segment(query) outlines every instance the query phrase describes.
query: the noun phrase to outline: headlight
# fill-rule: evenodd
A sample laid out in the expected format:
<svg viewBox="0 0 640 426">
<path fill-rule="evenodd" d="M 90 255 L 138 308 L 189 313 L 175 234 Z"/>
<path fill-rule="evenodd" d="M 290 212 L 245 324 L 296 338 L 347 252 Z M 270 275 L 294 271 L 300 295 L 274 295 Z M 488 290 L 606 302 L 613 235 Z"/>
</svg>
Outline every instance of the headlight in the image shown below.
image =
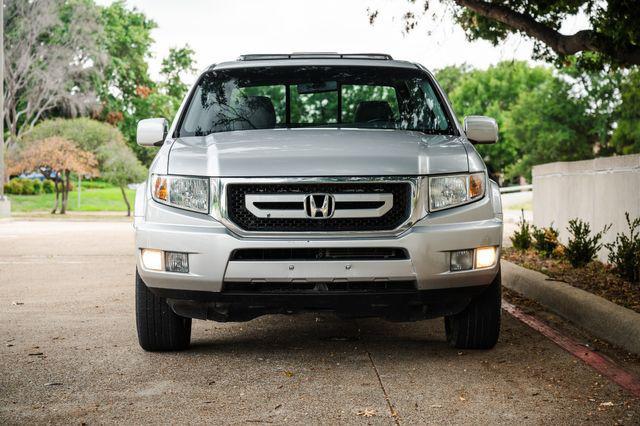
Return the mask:
<svg viewBox="0 0 640 426">
<path fill-rule="evenodd" d="M 485 190 L 485 174 L 483 173 L 465 174 L 446 176 L 437 176 L 429 178 L 429 211 L 436 211 L 465 204 L 481 198 L 484 194 Z"/>
<path fill-rule="evenodd" d="M 204 213 L 209 213 L 209 179 L 205 178 L 159 175 L 152 175 L 151 184 L 151 190 L 153 199 L 160 203 L 187 210 Z"/>
</svg>

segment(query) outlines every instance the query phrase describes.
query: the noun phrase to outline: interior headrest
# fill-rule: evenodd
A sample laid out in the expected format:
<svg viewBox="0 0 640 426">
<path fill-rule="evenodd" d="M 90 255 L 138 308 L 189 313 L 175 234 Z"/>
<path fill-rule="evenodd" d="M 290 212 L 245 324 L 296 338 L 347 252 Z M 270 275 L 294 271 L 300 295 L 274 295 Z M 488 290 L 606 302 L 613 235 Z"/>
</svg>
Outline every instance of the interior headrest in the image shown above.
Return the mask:
<svg viewBox="0 0 640 426">
<path fill-rule="evenodd" d="M 243 129 L 267 129 L 274 128 L 276 123 L 276 118 L 274 106 L 270 98 L 266 96 L 247 96 L 242 100 L 239 109 L 244 120 L 239 121 Z"/>
<path fill-rule="evenodd" d="M 363 101 L 357 104 L 354 121 L 358 123 L 363 123 L 377 121 L 393 121 L 393 112 L 388 102 L 384 101 Z"/>
</svg>

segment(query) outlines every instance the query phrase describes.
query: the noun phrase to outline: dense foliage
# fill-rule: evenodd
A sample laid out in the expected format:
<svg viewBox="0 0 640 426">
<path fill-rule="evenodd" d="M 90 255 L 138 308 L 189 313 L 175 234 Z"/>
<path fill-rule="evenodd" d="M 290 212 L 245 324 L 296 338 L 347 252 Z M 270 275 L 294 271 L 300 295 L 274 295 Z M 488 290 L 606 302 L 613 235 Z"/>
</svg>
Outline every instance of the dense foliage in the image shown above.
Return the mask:
<svg viewBox="0 0 640 426">
<path fill-rule="evenodd" d="M 603 246 L 601 242 L 602 238 L 606 232 L 610 229 L 611 225 L 604 226 L 603 230 L 592 235 L 590 224 L 577 218 L 570 219 L 568 229 L 570 236 L 565 251 L 565 255 L 567 259 L 573 267 L 581 267 L 592 261 L 596 256 L 598 252 Z"/>
<path fill-rule="evenodd" d="M 608 260 L 613 266 L 617 274 L 631 282 L 640 282 L 640 217 L 636 218 L 632 221 L 628 212 L 625 215 L 629 230 L 629 235 L 622 233 L 618 233 L 615 240 L 611 243 L 605 244 L 605 246 L 609 251 Z"/>
<path fill-rule="evenodd" d="M 518 227 L 510 238 L 514 248 L 521 251 L 526 251 L 531 247 L 532 243 L 531 224 L 524 218 L 524 211 L 522 211 L 522 215 L 518 223 Z"/>
<path fill-rule="evenodd" d="M 103 46 L 109 58 L 104 74 L 98 88 L 102 107 L 95 115 L 100 119 L 117 126 L 124 135 L 127 142 L 144 164 L 149 165 L 157 150 L 140 147 L 135 143 L 137 124 L 140 119 L 152 117 L 163 117 L 172 119 L 187 89 L 181 79 L 186 73 L 193 73 L 193 51 L 188 47 L 171 49 L 168 56 L 162 61 L 161 74 L 164 80 L 157 82 L 152 80 L 149 74 L 148 66 L 153 42 L 151 31 L 156 27 L 155 23 L 138 10 L 128 8 L 123 0 L 117 0 L 108 7 L 100 8 L 101 21 L 104 29 Z"/>
<path fill-rule="evenodd" d="M 117 128 L 109 124 L 86 118 L 79 118 L 75 119 L 54 119 L 44 121 L 35 127 L 31 133 L 24 139 L 20 147 L 14 150 L 18 151 L 27 149 L 36 142 L 56 136 L 73 142 L 79 147 L 95 156 L 98 168 L 104 180 L 120 188 L 129 215 L 130 213 L 130 203 L 124 190 L 127 184 L 144 181 L 147 171 L 126 143 L 122 134 Z M 15 154 L 9 155 L 9 166 L 11 167 Z"/>
<path fill-rule="evenodd" d="M 51 213 L 55 213 L 60 205 L 60 214 L 64 214 L 67 208 L 68 194 L 71 190 L 70 176 L 72 172 L 79 175 L 95 176 L 99 174 L 98 163 L 93 153 L 80 148 L 72 141 L 58 137 L 51 137 L 34 141 L 18 151 L 13 151 L 10 160 L 8 169 L 10 174 L 17 174 L 27 171 L 38 171 L 55 182 L 54 188 L 56 194 L 55 205 Z"/>
<path fill-rule="evenodd" d="M 143 163 L 149 164 L 156 150 L 140 148 L 135 142 L 137 122 L 141 119 L 156 116 L 172 119 L 186 91 L 182 78 L 193 71 L 193 52 L 189 47 L 173 48 L 162 62 L 160 82 L 150 78 L 148 66 L 153 40 L 151 32 L 157 25 L 136 8 L 129 8 L 123 0 L 118 0 L 107 6 L 99 6 L 92 0 L 38 0 L 31 2 L 12 0 L 3 0 L 5 8 L 5 121 L 8 125 L 10 145 L 15 145 L 42 120 L 55 117 L 90 116 L 118 127 L 125 136 L 125 140 Z"/>
<path fill-rule="evenodd" d="M 555 254 L 556 251 L 559 246 L 559 231 L 551 225 L 548 227 L 544 227 L 540 228 L 533 226 L 533 230 L 532 234 L 533 240 L 533 248 L 544 257 L 550 257 Z"/>
<path fill-rule="evenodd" d="M 469 115 L 487 115 L 495 117 L 499 125 L 500 137 L 498 144 L 477 147 L 492 172 L 501 175 L 505 181 L 513 181 L 519 176 L 531 177 L 531 169 L 533 165 L 556 161 L 567 161 L 588 159 L 598 155 L 627 154 L 640 152 L 640 89 L 638 71 L 613 71 L 583 72 L 574 67 L 566 68 L 560 73 L 544 67 L 532 67 L 523 62 L 502 62 L 485 70 L 472 69 L 466 65 L 446 67 L 436 72 L 437 78 L 447 92 L 459 119 Z"/>
<path fill-rule="evenodd" d="M 523 35 L 535 41 L 534 57 L 559 64 L 564 64 L 575 59 L 580 67 L 586 69 L 602 69 L 607 66 L 624 67 L 640 65 L 640 11 L 637 0 L 544 0 L 441 0 L 444 12 L 464 30 L 469 40 L 486 40 L 497 46 L 513 33 Z M 426 14 L 432 18 L 432 24 L 442 24 L 443 17 L 432 0 L 409 0 L 404 2 L 407 9 L 402 15 L 403 28 L 405 32 L 413 31 Z M 560 29 L 564 23 L 584 19 L 588 20 L 587 27 L 568 35 Z M 369 8 L 369 20 L 373 24 L 381 11 Z"/>
</svg>

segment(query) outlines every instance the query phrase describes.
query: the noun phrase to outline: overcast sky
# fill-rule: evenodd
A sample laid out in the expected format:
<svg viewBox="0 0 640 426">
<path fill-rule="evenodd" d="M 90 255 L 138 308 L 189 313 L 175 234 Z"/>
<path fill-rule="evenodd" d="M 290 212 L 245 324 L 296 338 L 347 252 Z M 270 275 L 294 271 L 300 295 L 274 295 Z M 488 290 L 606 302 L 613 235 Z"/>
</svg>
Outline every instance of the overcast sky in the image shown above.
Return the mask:
<svg viewBox="0 0 640 426">
<path fill-rule="evenodd" d="M 141 10 L 159 25 L 152 33 L 155 40 L 150 68 L 153 76 L 157 77 L 160 62 L 171 47 L 180 47 L 188 44 L 196 53 L 197 68 L 201 69 L 210 64 L 234 59 L 244 53 L 285 53 L 306 51 L 369 52 L 390 53 L 394 58 L 419 62 L 432 70 L 448 65 L 466 63 L 482 68 L 503 60 L 530 59 L 533 44 L 515 35 L 497 48 L 484 41 L 469 43 L 460 28 L 453 24 L 441 10 L 434 11 L 439 15 L 437 24 L 426 16 L 417 28 L 408 35 L 403 35 L 400 17 L 409 7 L 408 0 L 172 0 L 127 0 L 127 4 Z M 380 10 L 380 15 L 373 26 L 368 23 L 367 7 Z M 580 24 L 575 20 L 564 26 L 573 32 Z M 109 4 L 112 0 L 97 0 L 101 4 Z"/>
</svg>

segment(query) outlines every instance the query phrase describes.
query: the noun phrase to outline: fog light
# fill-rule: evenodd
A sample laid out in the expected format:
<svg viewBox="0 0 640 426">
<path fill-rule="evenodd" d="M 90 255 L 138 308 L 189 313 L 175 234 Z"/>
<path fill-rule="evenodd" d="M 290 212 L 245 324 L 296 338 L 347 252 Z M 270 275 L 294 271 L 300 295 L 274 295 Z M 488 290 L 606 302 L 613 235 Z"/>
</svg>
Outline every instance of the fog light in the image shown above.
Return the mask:
<svg viewBox="0 0 640 426">
<path fill-rule="evenodd" d="M 450 254 L 450 271 L 458 271 L 471 270 L 473 267 L 473 250 L 469 249 L 470 250 L 466 250 L 452 251 Z"/>
<path fill-rule="evenodd" d="M 188 253 L 170 252 L 165 252 L 165 269 L 170 272 L 189 273 Z"/>
<path fill-rule="evenodd" d="M 142 262 L 144 267 L 149 270 L 155 270 L 159 271 L 163 269 L 162 264 L 162 251 L 153 249 L 143 249 L 141 254 L 142 258 Z"/>
<path fill-rule="evenodd" d="M 496 247 L 484 247 L 476 249 L 476 268 L 486 268 L 494 266 L 496 261 Z"/>
</svg>

